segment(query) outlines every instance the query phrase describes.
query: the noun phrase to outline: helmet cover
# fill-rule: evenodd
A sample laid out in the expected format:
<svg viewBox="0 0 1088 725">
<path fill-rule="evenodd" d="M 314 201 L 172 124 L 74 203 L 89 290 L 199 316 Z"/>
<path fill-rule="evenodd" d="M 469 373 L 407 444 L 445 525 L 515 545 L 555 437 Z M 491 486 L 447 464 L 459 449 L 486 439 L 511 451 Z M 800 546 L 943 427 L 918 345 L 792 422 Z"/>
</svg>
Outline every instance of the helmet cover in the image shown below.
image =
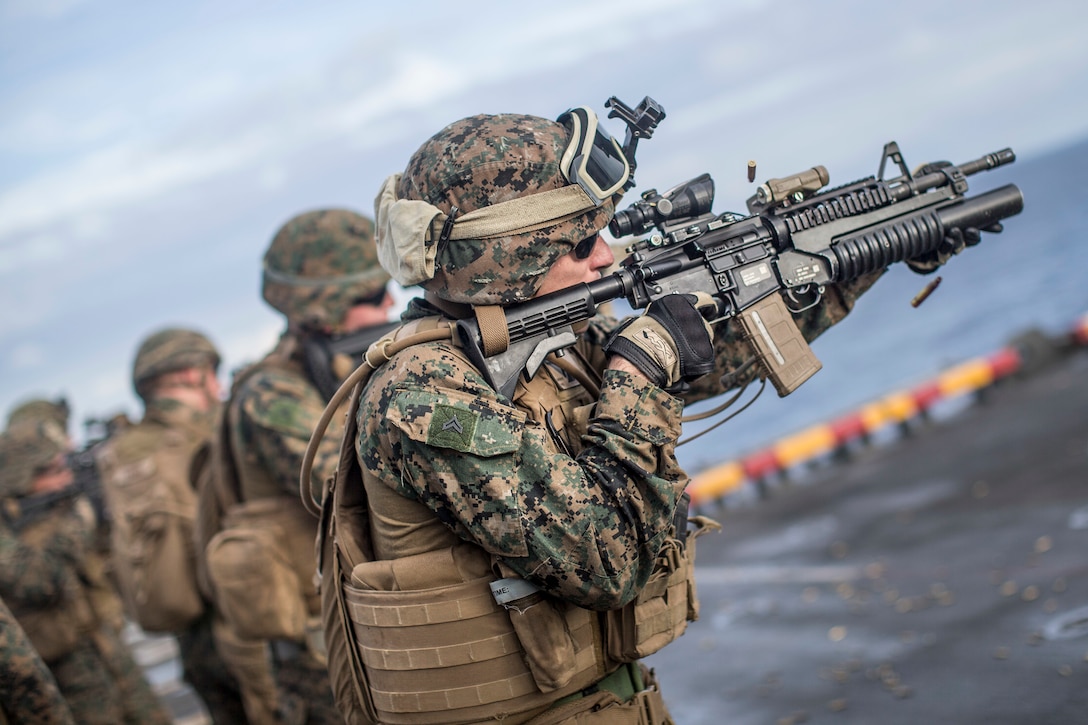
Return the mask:
<svg viewBox="0 0 1088 725">
<path fill-rule="evenodd" d="M 25 420 L 0 433 L 0 496 L 21 497 L 30 494 L 35 478 L 52 464 L 58 455 L 68 450 L 67 435 L 55 420 Z"/>
<path fill-rule="evenodd" d="M 264 256 L 262 294 L 268 304 L 286 316 L 290 327 L 327 332 L 337 332 L 350 308 L 361 300 L 371 299 L 385 289 L 390 277 L 379 265 L 374 238 L 374 224 L 370 219 L 350 210 L 331 209 L 307 212 L 293 217 L 278 230 Z"/>
<path fill-rule="evenodd" d="M 54 401 L 42 398 L 30 399 L 18 405 L 10 411 L 7 421 L 9 427 L 28 421 L 53 420 L 64 430 L 67 430 L 70 412 L 69 406 L 66 399 L 62 397 Z"/>
<path fill-rule="evenodd" d="M 155 378 L 166 373 L 189 368 L 197 368 L 207 365 L 214 369 L 218 368 L 220 361 L 220 355 L 213 343 L 201 333 L 192 330 L 180 328 L 167 328 L 154 333 L 146 338 L 139 347 L 133 363 L 133 384 L 136 392 L 142 399 L 146 399 L 149 389 L 149 383 Z"/>
<path fill-rule="evenodd" d="M 427 141 L 411 156 L 396 193 L 399 198 L 426 201 L 448 215 L 455 206 L 460 214 L 502 202 L 567 186 L 559 162 L 569 141 L 569 132 L 559 123 L 543 118 L 519 114 L 476 115 L 452 123 Z M 605 228 L 615 209 L 611 199 L 577 217 L 530 232 L 483 240 L 447 240 L 437 250 L 435 275 L 421 286 L 448 301 L 470 304 L 509 304 L 533 298 L 549 268 L 562 256 L 570 252 L 577 243 Z"/>
</svg>

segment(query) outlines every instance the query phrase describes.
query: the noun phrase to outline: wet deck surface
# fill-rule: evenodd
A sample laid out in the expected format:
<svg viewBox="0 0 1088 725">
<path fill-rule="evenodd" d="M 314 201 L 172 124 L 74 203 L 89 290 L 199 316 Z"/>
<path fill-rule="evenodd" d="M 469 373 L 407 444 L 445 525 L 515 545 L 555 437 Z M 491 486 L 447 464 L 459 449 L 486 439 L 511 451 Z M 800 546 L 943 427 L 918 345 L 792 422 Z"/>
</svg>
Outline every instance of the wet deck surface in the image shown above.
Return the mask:
<svg viewBox="0 0 1088 725">
<path fill-rule="evenodd" d="M 806 471 L 794 484 L 774 486 L 769 500 L 721 511 L 706 510 L 724 523 L 724 532 L 700 538 L 697 577 L 703 615 L 680 640 L 651 658 L 674 718 L 682 725 L 833 723 L 915 724 L 920 723 L 1088 723 L 1088 353 L 1081 351 L 1029 379 L 1011 380 L 986 392 L 983 402 L 916 429 L 909 437 L 856 452 L 851 463 Z"/>
</svg>

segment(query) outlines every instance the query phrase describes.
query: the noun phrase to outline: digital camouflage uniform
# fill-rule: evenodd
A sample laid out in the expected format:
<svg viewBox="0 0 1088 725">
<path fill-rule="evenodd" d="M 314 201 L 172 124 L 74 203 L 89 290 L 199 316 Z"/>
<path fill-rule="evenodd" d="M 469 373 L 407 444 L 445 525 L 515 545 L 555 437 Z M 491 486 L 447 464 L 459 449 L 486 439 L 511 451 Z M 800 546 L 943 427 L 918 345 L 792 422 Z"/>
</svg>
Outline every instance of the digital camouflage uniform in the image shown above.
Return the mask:
<svg viewBox="0 0 1088 725">
<path fill-rule="evenodd" d="M 83 723 L 170 723 L 170 719 L 115 630 L 103 622 L 94 607 L 91 589 L 101 585 L 99 569 L 87 566 L 87 552 L 94 538 L 94 514 L 88 501 L 81 496 L 59 498 L 44 510 L 36 510 L 32 519 L 20 516 L 0 520 L 0 593 L 51 670 L 76 722 Z M 56 423 L 33 423 L 15 425 L 0 436 L 0 490 L 16 499 L 28 497 L 35 471 L 43 470 L 66 448 L 66 438 Z M 5 512 L 19 511 L 18 507 L 4 505 Z"/>
<path fill-rule="evenodd" d="M 97 451 L 98 463 L 112 510 L 131 519 L 115 525 L 115 555 L 150 561 L 142 550 L 147 541 L 140 529 L 153 519 L 175 521 L 181 541 L 188 553 L 186 560 L 168 559 L 173 569 L 165 582 L 149 581 L 164 595 L 179 590 L 187 600 L 197 594 L 193 529 L 197 501 L 190 470 L 194 454 L 212 435 L 219 410 L 218 400 L 209 400 L 208 409 L 203 411 L 167 393 L 156 393 L 155 380 L 164 374 L 188 368 L 210 368 L 213 376 L 220 357 L 212 342 L 196 331 L 170 327 L 148 336 L 139 347 L 133 366 L 133 383 L 145 406 L 142 421 L 119 432 Z M 216 650 L 211 628 L 215 610 L 195 596 L 201 614 L 180 629 L 168 629 L 176 637 L 180 651 L 183 677 L 204 703 L 214 723 L 246 723 L 238 686 Z M 129 598 L 143 597 L 140 589 L 135 584 Z M 151 615 L 161 623 L 166 615 Z M 133 618 L 139 622 L 139 613 L 134 611 Z M 141 569 L 134 576 L 146 576 Z"/>
<path fill-rule="evenodd" d="M 96 583 L 91 592 L 92 603 L 100 619 L 120 635 L 124 627 L 124 608 L 121 596 L 118 590 L 112 565 L 111 518 L 93 462 L 93 449 L 89 448 L 79 452 L 69 452 L 68 457 L 76 479 L 74 485 L 90 500 L 95 516 L 95 531 L 93 544 L 86 553 L 85 566 L 96 572 L 93 579 Z M 24 401 L 9 412 L 8 427 L 45 422 L 53 422 L 68 436 L 69 429 L 70 407 L 64 397 L 53 400 L 35 398 Z"/>
<path fill-rule="evenodd" d="M 3 725 L 22 723 L 38 723 L 42 725 L 62 725 L 75 724 L 72 715 L 58 687 L 54 677 L 5 603 L 0 599 L 0 681 L 3 685 L 3 692 L 0 698 L 0 721 Z"/>
<path fill-rule="evenodd" d="M 320 210 L 293 217 L 277 232 L 265 256 L 263 294 L 268 303 L 286 316 L 289 327 L 274 350 L 250 371 L 241 373 L 228 405 L 228 420 L 243 502 L 273 497 L 300 508 L 299 473 L 310 435 L 327 402 L 305 366 L 302 347 L 309 336 L 336 333 L 349 308 L 359 300 L 372 298 L 384 289 L 390 277 L 378 266 L 373 243 L 373 224 L 367 218 L 347 210 Z M 273 667 L 284 721 L 288 723 L 342 723 L 332 696 L 322 650 L 311 638 L 306 643 L 278 641 L 272 643 Z M 302 558 L 300 580 L 313 634 L 320 631 L 320 606 L 313 580 L 312 544 L 317 532 L 317 520 L 312 520 Z M 314 496 L 320 491 L 320 483 L 335 470 L 339 444 L 338 428 L 321 445 L 314 466 Z M 339 427 L 342 415 L 335 418 Z"/>
<path fill-rule="evenodd" d="M 606 615 L 633 601 L 646 584 L 674 520 L 688 478 L 673 455 L 685 403 L 710 397 L 754 376 L 754 369 L 727 381 L 753 354 L 731 326 L 719 326 L 715 340 L 716 368 L 679 397 L 627 372 L 607 368 L 602 345 L 618 323 L 602 315 L 592 320 L 561 360 L 552 355 L 528 385 L 522 378 L 511 400 L 496 392 L 452 341 L 417 344 L 395 355 L 372 375 L 359 400 L 355 448 L 366 492 L 340 491 L 344 511 L 369 511 L 368 522 L 348 522 L 352 535 L 368 529 L 375 560 L 399 560 L 468 543 L 510 577 L 510 571 L 559 601 Z M 563 186 L 556 163 L 568 139 L 564 128 L 546 120 L 509 115 L 472 117 L 449 126 L 416 151 L 399 183 L 398 198 L 423 200 L 448 213 L 453 205 L 462 212 Z M 530 299 L 555 261 L 608 223 L 614 208 L 608 202 L 578 218 L 505 238 L 439 245 L 433 279 L 423 282 L 428 300 L 414 300 L 402 320 L 469 314 L 468 304 L 506 304 Z M 829 289 L 822 303 L 797 319 L 808 340 L 842 319 L 876 275 L 847 287 Z M 555 697 L 556 723 L 608 704 L 618 714 L 625 703 L 587 695 L 584 705 Z M 338 545 L 345 576 L 363 563 L 348 554 L 366 545 Z M 552 716 L 531 711 L 503 716 L 511 723 Z M 600 712 L 592 722 L 610 723 L 608 712 Z M 671 722 L 666 713 L 657 712 L 653 722 Z M 382 648 L 381 642 L 367 640 L 359 646 Z M 338 521 L 338 542 L 347 535 Z"/>
</svg>

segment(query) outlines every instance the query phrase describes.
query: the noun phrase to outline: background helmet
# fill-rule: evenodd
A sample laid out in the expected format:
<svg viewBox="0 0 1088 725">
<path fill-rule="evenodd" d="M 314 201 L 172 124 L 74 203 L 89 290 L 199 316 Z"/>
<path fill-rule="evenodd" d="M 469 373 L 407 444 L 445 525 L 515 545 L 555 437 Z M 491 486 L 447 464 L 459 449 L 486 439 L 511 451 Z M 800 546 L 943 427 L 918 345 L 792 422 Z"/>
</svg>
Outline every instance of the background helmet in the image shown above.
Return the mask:
<svg viewBox="0 0 1088 725">
<path fill-rule="evenodd" d="M 560 169 L 560 160 L 569 142 L 569 132 L 562 124 L 539 117 L 517 114 L 475 115 L 451 124 L 423 144 L 410 159 L 397 190 L 398 198 L 426 201 L 448 214 L 455 205 L 461 214 L 513 199 L 559 188 L 568 184 Z M 471 304 L 508 304 L 532 298 L 552 264 L 579 242 L 604 228 L 614 213 L 613 201 L 609 200 L 575 218 L 533 231 L 495 239 L 446 241 L 437 250 L 435 276 L 421 285 L 444 300 Z"/>
<path fill-rule="evenodd" d="M 55 420 L 25 420 L 6 429 L 0 436 L 0 496 L 11 497 L 21 497 L 29 494 L 35 477 L 50 466 L 59 454 L 68 452 L 67 434 Z"/>
<path fill-rule="evenodd" d="M 57 423 L 61 429 L 67 431 L 70 412 L 69 406 L 65 398 L 61 397 L 54 401 L 40 398 L 27 400 L 14 408 L 10 411 L 7 421 L 8 427 L 29 421 L 38 421 L 51 420 Z"/>
<path fill-rule="evenodd" d="M 373 299 L 385 290 L 390 277 L 378 264 L 373 221 L 359 214 L 345 209 L 309 211 L 292 218 L 279 229 L 264 257 L 262 295 L 268 304 L 285 315 L 290 328 L 326 332 L 338 332 L 348 310 L 360 301 Z"/>
<path fill-rule="evenodd" d="M 196 331 L 179 328 L 169 328 L 157 332 L 146 338 L 139 347 L 133 365 L 133 382 L 136 393 L 142 398 L 146 400 L 150 385 L 155 378 L 162 374 L 188 368 L 197 368 L 207 365 L 216 370 L 220 362 L 219 352 L 207 337 Z"/>
</svg>

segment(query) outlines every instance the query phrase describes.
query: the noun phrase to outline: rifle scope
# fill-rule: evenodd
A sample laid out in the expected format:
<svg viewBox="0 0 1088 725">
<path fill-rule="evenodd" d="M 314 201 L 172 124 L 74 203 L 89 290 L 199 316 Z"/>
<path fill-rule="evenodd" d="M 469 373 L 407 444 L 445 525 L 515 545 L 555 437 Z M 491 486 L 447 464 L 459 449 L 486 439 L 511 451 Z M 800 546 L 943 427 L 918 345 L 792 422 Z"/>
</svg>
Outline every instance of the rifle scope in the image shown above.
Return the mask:
<svg viewBox="0 0 1088 725">
<path fill-rule="evenodd" d="M 625 210 L 617 211 L 609 225 L 609 230 L 615 238 L 643 233 L 655 226 L 662 225 L 671 220 L 681 220 L 692 219 L 710 213 L 714 199 L 714 183 L 710 175 L 705 173 L 700 176 L 678 185 L 659 195 L 655 189 L 650 189 L 643 193 L 641 198 Z"/>
</svg>

